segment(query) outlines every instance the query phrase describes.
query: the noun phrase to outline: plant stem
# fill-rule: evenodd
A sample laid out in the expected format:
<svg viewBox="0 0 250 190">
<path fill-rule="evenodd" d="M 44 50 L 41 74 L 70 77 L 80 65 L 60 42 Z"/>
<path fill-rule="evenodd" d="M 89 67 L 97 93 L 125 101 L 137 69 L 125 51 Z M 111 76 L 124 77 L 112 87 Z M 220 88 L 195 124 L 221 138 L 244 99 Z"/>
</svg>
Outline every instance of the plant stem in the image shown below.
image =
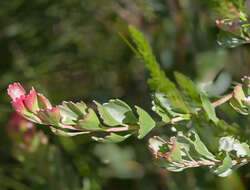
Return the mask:
<svg viewBox="0 0 250 190">
<path fill-rule="evenodd" d="M 191 161 L 193 162 L 181 163 L 183 167 L 190 166 L 190 167 L 207 166 L 213 166 L 220 165 L 224 162 L 222 161 Z M 242 163 L 246 163 L 250 162 L 250 158 L 248 157 L 244 158 L 241 158 L 233 160 L 232 161 L 233 164 Z M 158 151 L 155 155 L 156 159 L 158 157 L 165 159 L 167 159 L 167 153 L 165 154 L 163 154 L 159 152 Z"/>
<path fill-rule="evenodd" d="M 230 100 L 231 99 L 233 94 L 231 93 L 229 94 L 224 96 L 220 99 L 212 103 L 212 104 L 214 108 L 219 106 L 224 103 Z M 180 116 L 177 117 L 173 118 L 166 124 L 173 124 L 180 121 L 185 120 L 187 119 Z M 199 111 L 198 109 L 198 113 L 202 111 L 202 109 L 200 109 Z"/>
<path fill-rule="evenodd" d="M 187 119 L 180 116 L 179 116 L 177 117 L 176 117 L 172 119 L 167 123 L 169 124 L 173 124 L 179 121 L 185 120 Z"/>
<path fill-rule="evenodd" d="M 224 103 L 231 99 L 233 94 L 231 93 L 227 95 L 216 101 L 211 104 L 215 107 L 219 106 Z"/>
<path fill-rule="evenodd" d="M 140 128 L 137 126 L 126 126 L 124 127 L 118 127 L 110 128 L 106 129 L 106 131 L 111 132 L 117 132 L 122 131 L 135 130 Z"/>
</svg>

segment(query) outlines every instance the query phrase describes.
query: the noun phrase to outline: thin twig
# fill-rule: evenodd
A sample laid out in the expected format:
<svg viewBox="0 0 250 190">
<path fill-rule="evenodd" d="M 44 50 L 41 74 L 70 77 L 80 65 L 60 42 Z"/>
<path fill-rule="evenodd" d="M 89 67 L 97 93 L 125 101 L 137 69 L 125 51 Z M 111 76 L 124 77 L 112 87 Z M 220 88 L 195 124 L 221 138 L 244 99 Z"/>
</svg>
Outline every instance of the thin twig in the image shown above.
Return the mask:
<svg viewBox="0 0 250 190">
<path fill-rule="evenodd" d="M 211 104 L 215 107 L 216 107 L 226 102 L 231 99 L 233 94 L 231 93 L 227 95 L 216 101 Z"/>
<path fill-rule="evenodd" d="M 220 99 L 212 103 L 212 104 L 214 108 L 219 106 L 224 103 L 230 100 L 231 99 L 233 94 L 231 93 L 229 94 L 224 96 Z M 166 124 L 173 124 L 180 121 L 185 120 L 187 119 L 182 117 L 183 116 L 179 116 L 174 118 L 173 118 Z M 202 111 L 202 109 L 200 109 L 199 111 L 198 109 L 198 113 Z"/>
<path fill-rule="evenodd" d="M 167 123 L 169 124 L 173 124 L 179 121 L 185 120 L 187 119 L 180 116 L 179 116 L 177 117 L 176 117 L 172 119 Z"/>
<path fill-rule="evenodd" d="M 180 164 L 184 167 L 188 166 L 190 167 L 207 166 L 214 166 L 223 164 L 223 161 L 193 161 L 189 162 L 181 162 Z M 248 157 L 246 158 L 241 158 L 233 160 L 232 159 L 232 164 L 234 165 L 238 163 L 246 163 L 250 162 L 250 158 Z M 159 152 L 158 151 L 155 155 L 155 158 L 160 158 L 167 159 L 169 158 L 165 155 L 168 153 L 164 154 L 163 154 Z"/>
<path fill-rule="evenodd" d="M 192 167 L 201 166 L 211 166 L 220 165 L 224 162 L 222 161 L 193 161 L 195 162 L 182 163 L 184 167 L 185 166 L 194 166 Z M 232 164 L 243 163 L 248 163 L 250 160 L 250 158 L 239 158 L 241 159 L 232 160 Z"/>
<path fill-rule="evenodd" d="M 118 132 L 123 131 L 134 130 L 139 129 L 139 126 L 126 126 L 124 127 L 118 127 L 110 128 L 106 129 L 106 131 L 111 132 Z"/>
</svg>

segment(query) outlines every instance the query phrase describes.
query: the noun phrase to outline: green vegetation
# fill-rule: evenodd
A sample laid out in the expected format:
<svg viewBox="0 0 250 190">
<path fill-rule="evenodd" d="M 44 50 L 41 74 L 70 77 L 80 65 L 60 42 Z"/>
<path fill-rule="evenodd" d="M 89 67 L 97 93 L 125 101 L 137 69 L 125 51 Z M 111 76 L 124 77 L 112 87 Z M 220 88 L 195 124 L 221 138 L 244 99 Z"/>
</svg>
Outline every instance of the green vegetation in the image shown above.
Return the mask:
<svg viewBox="0 0 250 190">
<path fill-rule="evenodd" d="M 0 1 L 0 55 L 1 59 L 0 70 L 0 111 L 1 124 L 0 135 L 1 142 L 0 149 L 0 189 L 6 190 L 11 189 L 63 189 L 95 190 L 104 189 L 141 189 L 145 190 L 168 189 L 174 190 L 195 189 L 249 190 L 249 159 L 250 155 L 249 144 L 249 94 L 250 72 L 249 59 L 250 25 L 248 0 L 186 0 L 139 0 L 99 1 L 95 0 L 75 1 L 54 1 L 42 0 L 29 2 L 21 0 Z M 26 91 L 15 82 L 20 82 L 27 90 L 34 86 L 36 90 Z M 12 101 L 12 106 L 6 92 L 7 88 Z M 21 116 L 15 115 L 14 108 Z"/>
</svg>

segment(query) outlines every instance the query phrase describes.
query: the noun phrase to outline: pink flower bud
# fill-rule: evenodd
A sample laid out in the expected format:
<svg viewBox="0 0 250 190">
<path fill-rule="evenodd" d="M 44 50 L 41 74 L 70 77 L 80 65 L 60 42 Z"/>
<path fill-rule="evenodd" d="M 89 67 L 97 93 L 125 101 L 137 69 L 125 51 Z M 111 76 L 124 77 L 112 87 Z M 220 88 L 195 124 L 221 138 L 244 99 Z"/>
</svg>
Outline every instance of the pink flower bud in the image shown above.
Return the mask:
<svg viewBox="0 0 250 190">
<path fill-rule="evenodd" d="M 30 91 L 28 95 L 26 95 L 26 91 L 25 90 L 21 85 L 20 83 L 16 83 L 9 85 L 8 92 L 8 94 L 12 100 L 12 104 L 14 108 L 20 115 L 29 120 L 35 122 L 41 123 L 41 119 L 35 115 L 40 111 L 38 110 L 45 109 L 50 109 L 51 105 L 48 99 L 46 98 L 41 94 L 37 93 L 33 87 Z"/>
<path fill-rule="evenodd" d="M 18 98 L 26 94 L 26 92 L 24 88 L 19 84 L 21 83 L 15 83 L 10 85 L 9 85 L 8 89 L 7 92 L 8 90 L 8 94 L 11 98 L 13 102 L 14 100 L 15 102 L 16 98 Z"/>
</svg>

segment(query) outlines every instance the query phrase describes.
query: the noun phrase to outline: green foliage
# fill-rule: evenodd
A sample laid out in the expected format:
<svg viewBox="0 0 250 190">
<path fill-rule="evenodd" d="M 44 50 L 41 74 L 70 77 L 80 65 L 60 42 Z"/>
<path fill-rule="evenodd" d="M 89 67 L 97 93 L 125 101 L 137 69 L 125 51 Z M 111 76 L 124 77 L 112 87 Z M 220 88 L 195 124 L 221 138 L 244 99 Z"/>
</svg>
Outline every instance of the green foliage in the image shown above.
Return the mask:
<svg viewBox="0 0 250 190">
<path fill-rule="evenodd" d="M 149 133 L 155 126 L 155 122 L 148 113 L 141 108 L 137 106 L 136 105 L 137 112 L 139 116 L 139 121 L 138 121 L 140 128 L 138 132 L 139 134 L 138 138 L 141 139 Z"/>
<path fill-rule="evenodd" d="M 233 154 L 237 153 L 236 154 L 235 156 L 240 157 L 250 156 L 250 152 L 249 145 L 245 143 L 240 143 L 239 140 L 235 139 L 231 137 L 223 137 L 221 138 L 220 139 L 219 146 L 219 150 L 223 150 L 228 153 L 233 151 Z"/>
<path fill-rule="evenodd" d="M 65 99 L 70 99 L 74 102 L 64 102 L 54 111 L 50 103 L 37 94 L 39 112 L 30 113 L 29 108 L 25 116 L 31 121 L 37 123 L 35 127 L 43 130 L 49 140 L 48 148 L 44 149 L 45 142 L 35 138 L 30 141 L 30 134 L 7 136 L 4 127 L 0 128 L 0 155 L 0 189 L 80 189 L 84 190 L 117 189 L 145 190 L 162 189 L 180 190 L 187 189 L 208 189 L 232 190 L 236 187 L 240 190 L 248 189 L 249 163 L 249 92 L 249 80 L 242 80 L 242 89 L 236 84 L 232 98 L 227 99 L 221 106 L 215 103 L 229 96 L 222 96 L 230 92 L 232 80 L 240 81 L 241 76 L 249 71 L 249 53 L 247 45 L 232 49 L 221 49 L 216 42 L 216 23 L 220 30 L 217 41 L 223 47 L 234 47 L 249 43 L 249 1 L 241 0 L 197 0 L 181 1 L 138 0 L 98 1 L 94 0 L 78 1 L 34 1 L 30 2 L 15 0 L 6 2 L 1 0 L 0 23 L 0 55 L 1 59 L 0 72 L 0 112 L 0 125 L 4 126 L 8 121 L 11 110 L 9 100 L 4 92 L 10 82 L 19 81 L 26 87 L 34 86 L 49 97 L 54 105 Z M 140 60 L 144 63 L 150 74 L 148 81 L 152 92 L 152 108 L 160 117 L 150 112 L 150 96 L 145 81 L 144 69 L 117 34 L 118 32 Z M 157 154 L 153 153 L 155 163 L 166 168 L 168 172 L 152 165 L 151 156 L 145 144 L 148 138 L 159 150 Z M 133 43 L 125 38 L 128 34 L 126 25 L 135 25 L 129 29 Z M 135 28 L 142 29 L 153 45 L 153 50 L 145 37 Z M 212 175 L 226 176 L 233 172 L 230 178 L 222 179 Z M 21 123 L 20 128 L 25 131 L 30 125 Z M 207 91 L 206 97 L 200 98 L 200 91 Z M 137 104 L 145 109 L 131 107 L 127 105 Z M 177 174 L 168 171 L 178 171 L 194 167 Z M 37 102 L 32 109 L 37 110 Z M 110 99 L 115 97 L 125 100 Z M 98 100 L 94 105 L 92 99 Z M 244 165 L 243 169 L 235 170 Z M 79 102 L 83 98 L 85 103 Z M 153 135 L 162 136 L 152 138 Z"/>
<path fill-rule="evenodd" d="M 76 123 L 76 121 L 82 118 L 83 118 L 84 115 L 88 113 L 86 113 L 87 108 L 86 104 L 84 102 L 80 102 L 75 104 L 72 102 L 68 102 L 64 101 L 60 107 L 60 113 L 62 118 L 62 122 L 68 125 L 72 125 Z"/>
<path fill-rule="evenodd" d="M 231 174 L 232 170 L 229 168 L 231 168 L 233 164 L 232 165 L 232 160 L 228 154 L 226 154 L 226 156 L 223 161 L 223 164 L 214 171 L 216 174 L 222 177 L 225 177 Z"/>
<path fill-rule="evenodd" d="M 238 38 L 229 34 L 224 32 L 220 32 L 218 35 L 218 41 L 217 39 L 218 44 L 224 47 L 228 48 L 232 48 L 236 47 L 240 45 L 249 43 L 249 42 L 243 39 Z"/>
<path fill-rule="evenodd" d="M 162 119 L 162 121 L 166 122 L 167 124 L 170 120 L 170 116 L 171 112 L 169 103 L 167 99 L 165 98 L 164 100 L 164 95 L 162 94 L 156 93 L 153 97 L 153 105 L 152 110 L 156 112 Z"/>
<path fill-rule="evenodd" d="M 177 83 L 180 87 L 184 94 L 190 98 L 190 100 L 194 105 L 199 106 L 201 105 L 201 102 L 199 92 L 197 88 L 191 79 L 187 77 L 181 73 L 177 72 L 174 72 L 174 73 Z"/>
<path fill-rule="evenodd" d="M 161 116 L 162 120 L 167 123 L 171 121 L 171 119 L 172 119 L 179 116 L 180 117 L 188 119 L 190 118 L 190 114 L 185 114 L 179 113 L 172 108 L 172 105 L 169 99 L 163 94 L 159 93 L 155 93 L 153 97 L 153 108 L 152 106 L 153 111 L 154 111 Z"/>
<path fill-rule="evenodd" d="M 55 109 L 53 108 L 55 110 L 49 110 L 47 109 L 39 111 L 38 116 L 39 117 L 46 123 L 56 126 L 58 126 L 60 122 L 60 114 L 58 109 L 56 107 Z"/>
<path fill-rule="evenodd" d="M 243 165 L 248 162 L 249 158 L 244 160 L 239 157 L 247 155 L 249 150 L 249 146 L 244 143 L 239 143 L 239 141 L 235 140 L 233 145 L 232 143 L 228 144 L 228 139 L 231 137 L 222 137 L 220 140 L 220 151 L 222 151 L 217 154 L 222 154 L 225 149 L 225 146 L 237 146 L 238 145 L 245 147 L 239 152 L 244 153 L 240 156 L 238 153 L 237 157 L 239 158 L 233 161 L 229 155 L 228 147 L 227 148 L 227 152 L 225 157 L 221 160 L 211 153 L 200 139 L 197 133 L 192 131 L 186 136 L 180 133 L 177 137 L 172 137 L 170 141 L 165 141 L 158 137 L 151 138 L 149 141 L 149 146 L 154 156 L 154 160 L 156 164 L 167 169 L 167 170 L 172 171 L 178 172 L 188 168 L 196 167 L 205 166 L 211 167 L 213 172 L 217 175 L 223 177 L 230 175 L 236 168 Z M 229 150 L 232 151 L 233 149 Z"/>
<path fill-rule="evenodd" d="M 239 84 L 234 87 L 234 90 L 232 94 L 232 99 L 230 100 L 230 104 L 235 110 L 244 115 L 248 115 L 250 111 L 249 90 L 249 86 L 250 82 L 249 77 L 246 77 L 246 76 L 242 78 L 242 84 Z"/>
<path fill-rule="evenodd" d="M 149 83 L 157 93 L 154 95 L 153 110 L 161 117 L 164 122 L 173 124 L 179 120 L 191 120 L 190 116 L 176 112 L 175 113 L 175 108 L 179 108 L 176 100 L 180 100 L 186 105 L 191 105 L 193 104 L 201 108 L 196 107 L 197 111 L 196 114 L 199 114 L 203 109 L 206 113 L 208 118 L 216 124 L 220 121 L 221 124 L 226 122 L 219 120 L 216 115 L 215 108 L 218 103 L 213 105 L 206 94 L 197 90 L 197 88 L 191 80 L 182 74 L 175 72 L 175 77 L 178 84 L 184 93 L 182 94 L 178 91 L 174 84 L 167 79 L 164 73 L 160 68 L 158 63 L 153 55 L 152 50 L 149 44 L 142 34 L 137 30 L 130 26 L 130 30 L 131 36 L 138 48 L 137 55 L 145 64 L 151 73 L 151 80 Z M 248 153 L 244 154 L 246 160 L 241 160 L 239 154 L 235 155 L 239 158 L 232 164 L 232 160 L 227 153 L 222 161 L 222 157 L 218 158 L 207 149 L 206 145 L 201 140 L 197 133 L 193 131 L 189 132 L 186 137 L 180 130 L 177 137 L 172 137 L 169 142 L 167 142 L 158 137 L 151 138 L 149 141 L 149 145 L 154 155 L 156 164 L 171 171 L 181 171 L 184 169 L 191 167 L 197 167 L 205 165 L 210 166 L 213 168 L 215 174 L 224 177 L 230 175 L 233 170 L 247 162 L 249 158 Z M 233 98 L 229 97 L 226 101 L 231 99 L 232 102 L 235 98 L 243 107 L 243 101 L 245 101 L 246 97 L 242 89 L 242 85 L 240 84 L 234 89 Z M 238 146 L 238 151 L 242 150 L 242 152 L 248 152 L 249 146 L 243 142 L 244 146 L 237 141 L 240 146 Z M 249 83 L 245 82 L 248 85 L 244 85 L 247 90 L 243 90 L 248 92 Z M 244 77 L 242 81 L 246 80 L 248 81 L 248 77 Z M 152 86 L 152 81 L 156 83 Z M 185 113 L 194 113 L 192 111 Z M 221 138 L 220 143 L 224 139 Z M 186 97 L 185 100 L 181 97 Z"/>
<path fill-rule="evenodd" d="M 193 136 L 194 140 L 192 140 L 192 144 L 193 142 L 196 151 L 200 154 L 208 159 L 213 160 L 215 160 L 215 158 L 213 154 L 209 151 L 208 150 L 206 146 L 204 144 L 200 139 L 197 133 L 196 133 L 192 131 L 191 134 L 191 135 L 195 136 L 194 137 Z M 192 139 L 192 136 L 190 138 Z"/>
<path fill-rule="evenodd" d="M 219 15 L 233 19 L 234 18 L 238 18 L 240 14 L 242 17 L 246 15 L 247 13 L 246 0 L 213 0 L 211 1 L 210 2 L 212 7 L 216 10 Z"/>
<path fill-rule="evenodd" d="M 216 123 L 218 122 L 218 119 L 216 115 L 214 106 L 212 105 L 207 96 L 203 93 L 200 94 L 202 103 L 204 109 L 208 115 L 209 119 L 210 119 Z"/>
<path fill-rule="evenodd" d="M 110 135 L 108 135 L 103 138 L 93 136 L 92 139 L 98 142 L 109 143 L 117 143 L 121 142 L 125 140 L 132 135 L 130 134 L 125 135 L 121 136 L 123 135 L 118 135 L 114 133 L 110 133 Z"/>
<path fill-rule="evenodd" d="M 215 146 L 219 151 L 213 153 L 209 150 L 208 145 L 202 141 L 195 129 L 201 133 L 206 135 L 200 127 L 203 125 L 211 126 L 211 120 L 222 129 L 230 133 L 229 127 L 226 122 L 217 118 L 215 110 L 215 107 L 230 100 L 232 106 L 236 111 L 243 110 L 248 111 L 249 103 L 248 97 L 249 93 L 249 77 L 242 77 L 242 84 L 237 84 L 232 93 L 215 102 L 214 104 L 210 102 L 209 97 L 203 92 L 199 92 L 198 89 L 192 81 L 181 73 L 175 72 L 175 77 L 179 86 L 182 91 L 179 91 L 173 82 L 168 79 L 160 68 L 145 37 L 135 27 L 129 26 L 131 36 L 138 49 L 137 54 L 151 72 L 151 80 L 150 84 L 154 83 L 153 88 L 155 91 L 152 110 L 162 117 L 162 121 L 166 124 L 176 125 L 179 121 L 190 122 L 193 129 L 189 130 L 188 128 L 183 130 L 178 129 L 177 136 L 170 137 L 170 141 L 165 141 L 158 137 L 151 138 L 149 141 L 150 147 L 155 158 L 156 164 L 170 171 L 181 171 L 187 168 L 193 167 L 208 166 L 219 176 L 225 177 L 232 173 L 232 171 L 243 165 L 249 161 L 250 152 L 248 143 L 242 143 L 229 137 L 221 137 L 218 143 L 219 147 Z M 100 121 L 98 116 L 94 110 L 82 102 L 75 103 L 71 102 L 63 102 L 62 105 L 44 109 L 37 104 L 37 109 L 30 109 L 29 105 L 33 105 L 38 95 L 34 89 L 27 95 L 23 87 L 18 83 L 14 83 L 8 87 L 8 95 L 11 97 L 13 106 L 18 113 L 25 115 L 30 114 L 32 122 L 36 121 L 40 124 L 51 125 L 51 131 L 62 136 L 72 136 L 84 134 L 91 135 L 92 139 L 99 142 L 108 143 L 118 143 L 124 141 L 133 134 L 138 134 L 138 139 L 144 138 L 152 129 L 156 127 L 156 123 L 152 117 L 142 108 L 135 106 L 138 118 L 134 114 L 131 108 L 124 102 L 118 99 L 113 99 L 106 103 L 102 104 L 94 101 L 100 116 L 103 122 Z M 215 133 L 210 132 L 210 139 L 218 140 Z M 232 150 L 236 152 L 233 160 L 229 154 Z M 202 116 L 198 116 L 204 111 L 207 113 Z M 40 94 L 39 95 L 49 102 L 45 97 Z M 100 135 L 94 136 L 98 131 Z M 237 107 L 233 102 L 238 103 Z"/>
<path fill-rule="evenodd" d="M 96 114 L 93 109 L 89 108 L 88 111 L 89 112 L 85 115 L 83 119 L 78 121 L 78 125 L 84 129 L 89 130 L 102 130 L 99 120 Z"/>
<path fill-rule="evenodd" d="M 99 103 L 95 101 L 96 106 L 97 104 L 98 110 L 98 111 L 103 120 L 103 121 L 106 125 L 113 126 L 117 126 L 121 125 L 125 126 L 130 125 L 135 125 L 137 122 L 137 120 L 132 111 L 130 107 L 124 102 L 120 100 L 116 99 L 114 100 L 109 100 L 109 102 L 102 105 Z"/>
<path fill-rule="evenodd" d="M 149 86 L 157 92 L 165 93 L 164 94 L 171 100 L 172 104 L 171 106 L 175 109 L 178 109 L 186 113 L 190 111 L 189 107 L 186 105 L 180 93 L 173 82 L 170 81 L 165 75 L 164 71 L 161 70 L 159 65 L 156 60 L 155 56 L 153 54 L 151 47 L 148 42 L 145 38 L 142 33 L 140 33 L 137 29 L 132 26 L 129 26 L 129 30 L 132 38 L 138 49 L 137 54 L 138 58 L 142 60 L 151 74 L 151 78 L 148 80 Z"/>
<path fill-rule="evenodd" d="M 249 3 L 245 3 L 243 0 L 241 1 L 235 1 L 233 2 L 225 0 L 224 2 L 222 1 L 221 0 L 218 6 L 221 8 L 224 8 L 224 12 L 223 9 L 219 9 L 221 14 L 224 18 L 220 20 L 216 20 L 217 25 L 222 31 L 219 33 L 217 43 L 218 41 L 218 44 L 224 47 L 228 47 L 232 48 L 243 44 L 247 44 L 250 43 L 250 38 L 249 40 L 250 35 L 249 14 L 247 11 L 249 10 Z"/>
<path fill-rule="evenodd" d="M 65 136 L 67 137 L 80 135 L 84 134 L 88 134 L 90 133 L 89 131 L 81 132 L 71 132 L 63 130 L 50 126 L 51 131 L 55 134 L 61 136 Z"/>
</svg>

